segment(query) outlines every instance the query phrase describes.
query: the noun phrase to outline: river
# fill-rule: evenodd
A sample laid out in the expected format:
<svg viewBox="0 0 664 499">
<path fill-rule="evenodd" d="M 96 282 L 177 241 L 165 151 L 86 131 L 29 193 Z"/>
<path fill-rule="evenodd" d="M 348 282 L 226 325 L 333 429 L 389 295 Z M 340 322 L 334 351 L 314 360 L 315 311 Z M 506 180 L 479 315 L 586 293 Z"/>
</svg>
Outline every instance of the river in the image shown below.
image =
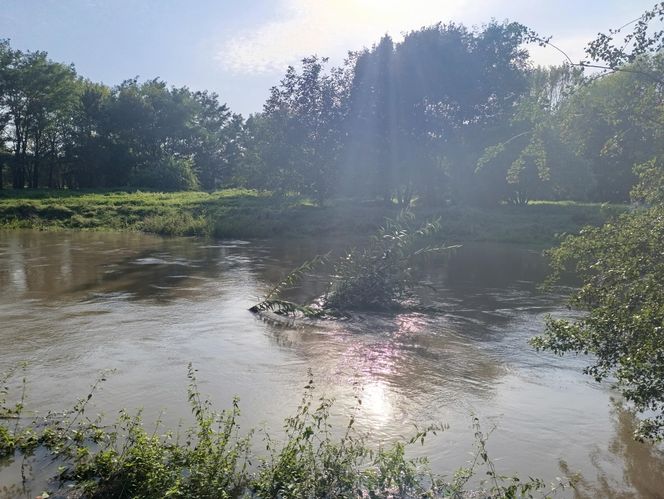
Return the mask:
<svg viewBox="0 0 664 499">
<path fill-rule="evenodd" d="M 159 417 L 172 426 L 190 414 L 186 396 L 188 362 L 197 367 L 200 386 L 218 408 L 228 407 L 236 394 L 240 399 L 243 428 L 265 425 L 278 431 L 285 416 L 291 415 L 300 400 L 311 368 L 319 392 L 335 398 L 334 414 L 339 421 L 352 410 L 357 395 L 363 400 L 358 425 L 383 443 L 412 433 L 414 424 L 445 422 L 451 428 L 412 451 L 430 457 L 433 470 L 448 474 L 468 460 L 473 443 L 472 417 L 477 415 L 486 431 L 495 427 L 487 446 L 499 472 L 542 477 L 548 481 L 572 471 L 583 475 L 577 491 L 562 493 L 576 497 L 664 497 L 664 455 L 661 450 L 632 440 L 633 419 L 619 404 L 609 384 L 598 384 L 581 372 L 588 359 L 572 356 L 562 358 L 532 350 L 526 340 L 541 331 L 546 314 L 569 314 L 562 294 L 538 292 L 537 285 L 546 274 L 546 264 L 539 251 L 507 245 L 468 244 L 417 269 L 423 282 L 422 301 L 438 307 L 443 313 L 358 314 L 347 320 L 282 323 L 263 320 L 246 310 L 289 270 L 317 253 L 358 243 L 336 239 L 265 241 L 209 241 L 192 238 L 164 238 L 135 233 L 0 231 L 0 372 L 26 360 L 29 411 L 70 408 L 104 369 L 115 369 L 93 399 L 93 410 L 113 415 L 120 408 L 143 409 L 147 422 Z M 19 463 L 0 462 L 0 488 L 21 480 Z M 33 497 L 46 486 L 37 461 L 31 470 L 27 493 Z M 321 292 L 321 283 L 313 278 L 294 293 L 303 298 Z"/>
</svg>

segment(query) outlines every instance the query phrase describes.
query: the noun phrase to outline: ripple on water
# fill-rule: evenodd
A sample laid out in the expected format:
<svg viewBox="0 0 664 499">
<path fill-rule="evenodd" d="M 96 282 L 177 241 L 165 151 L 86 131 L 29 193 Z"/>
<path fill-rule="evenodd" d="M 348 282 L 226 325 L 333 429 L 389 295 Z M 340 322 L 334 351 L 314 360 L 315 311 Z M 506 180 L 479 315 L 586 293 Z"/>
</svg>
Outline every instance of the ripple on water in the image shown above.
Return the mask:
<svg viewBox="0 0 664 499">
<path fill-rule="evenodd" d="M 431 261 L 421 272 L 434 289 L 423 290 L 421 300 L 442 310 L 438 313 L 354 314 L 342 321 L 263 321 L 245 309 L 303 259 L 325 252 L 328 241 L 251 243 L 233 240 L 210 244 L 194 239 L 166 239 L 134 234 L 0 232 L 0 367 L 28 359 L 28 377 L 39 380 L 29 392 L 32 405 L 41 409 L 75 403 L 101 369 L 118 368 L 95 400 L 95 410 L 114 415 L 118 407 L 145 407 L 146 420 L 168 407 L 164 422 L 175 425 L 190 413 L 186 403 L 186 364 L 192 360 L 199 370 L 201 387 L 221 408 L 240 395 L 245 428 L 264 422 L 274 429 L 297 407 L 311 367 L 319 390 L 337 399 L 334 417 L 342 418 L 362 398 L 358 426 L 385 441 L 411 433 L 412 425 L 442 420 L 453 428 L 413 452 L 427 452 L 438 471 L 447 472 L 462 463 L 472 446 L 471 414 L 477 414 L 487 425 L 498 424 L 488 444 L 502 472 L 553 478 L 564 467 L 584 473 L 583 497 L 656 497 L 653 491 L 664 490 L 664 458 L 654 450 L 635 445 L 631 437 L 634 420 L 611 401 L 612 392 L 579 373 L 587 359 L 554 357 L 531 349 L 526 341 L 541 330 L 546 313 L 568 314 L 561 305 L 564 293 L 537 293 L 533 285 L 545 271 L 539 255 L 513 247 L 489 245 L 460 248 L 448 261 Z M 321 283 L 312 279 L 293 293 L 306 297 L 320 293 Z M 0 482 L 5 483 L 6 470 L 0 470 Z M 36 483 L 35 495 L 43 489 Z"/>
</svg>

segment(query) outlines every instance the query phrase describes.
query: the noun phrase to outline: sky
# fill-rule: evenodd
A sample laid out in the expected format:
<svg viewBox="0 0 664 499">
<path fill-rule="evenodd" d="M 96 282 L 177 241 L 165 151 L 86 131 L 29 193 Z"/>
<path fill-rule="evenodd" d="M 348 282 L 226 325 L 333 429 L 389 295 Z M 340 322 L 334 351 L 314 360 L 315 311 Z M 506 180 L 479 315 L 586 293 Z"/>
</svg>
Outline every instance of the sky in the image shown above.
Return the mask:
<svg viewBox="0 0 664 499">
<path fill-rule="evenodd" d="M 289 64 L 297 64 L 302 57 L 314 54 L 330 57 L 332 64 L 341 64 L 348 51 L 370 46 L 387 32 L 398 41 L 404 32 L 440 22 L 479 26 L 494 19 L 521 22 L 544 36 L 553 36 L 552 41 L 576 60 L 583 56 L 583 47 L 599 32 L 623 25 L 654 5 L 654 0 L 266 0 L 0 0 L 0 38 L 9 38 L 13 47 L 23 50 L 45 50 L 54 61 L 73 63 L 82 76 L 111 85 L 136 76 L 142 79 L 160 78 L 173 85 L 217 92 L 233 111 L 245 114 L 260 111 L 272 85 L 277 84 Z M 536 64 L 554 64 L 562 61 L 562 55 L 549 48 L 532 47 L 531 54 Z"/>
</svg>

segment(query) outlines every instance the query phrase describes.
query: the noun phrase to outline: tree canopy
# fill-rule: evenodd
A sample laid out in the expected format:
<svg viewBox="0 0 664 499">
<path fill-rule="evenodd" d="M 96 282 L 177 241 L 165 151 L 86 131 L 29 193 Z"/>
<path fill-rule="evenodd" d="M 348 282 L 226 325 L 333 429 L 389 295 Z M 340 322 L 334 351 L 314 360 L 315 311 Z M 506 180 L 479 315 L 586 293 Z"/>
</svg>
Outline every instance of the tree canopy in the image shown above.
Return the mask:
<svg viewBox="0 0 664 499">
<path fill-rule="evenodd" d="M 344 64 L 333 68 L 325 57 L 312 56 L 287 69 L 281 81 L 272 90 L 261 112 L 245 117 L 233 113 L 217 94 L 170 86 L 160 79 L 144 80 L 133 78 L 111 87 L 80 77 L 73 66 L 51 61 L 46 53 L 15 50 L 6 39 L 0 45 L 0 188 L 144 188 L 160 190 L 205 189 L 240 186 L 308 197 L 320 205 L 333 198 L 354 198 L 392 203 L 469 204 L 526 203 L 532 199 L 627 202 L 636 178 L 631 168 L 662 153 L 662 57 L 657 48 L 662 40 L 647 27 L 662 14 L 660 6 L 639 20 L 627 45 L 618 45 L 618 30 L 600 38 L 589 47 L 589 57 L 604 58 L 550 68 L 534 67 L 527 52 L 531 42 L 548 43 L 518 22 L 493 22 L 474 30 L 458 24 L 437 24 L 407 33 L 400 42 L 386 35 L 371 47 L 350 54 Z M 583 68 L 603 67 L 607 73 L 584 75 Z M 629 54 L 620 54 L 619 47 L 629 47 Z"/>
<path fill-rule="evenodd" d="M 571 305 L 587 312 L 578 320 L 548 319 L 544 334 L 533 340 L 536 346 L 559 353 L 572 352 L 594 354 L 586 371 L 598 380 L 614 378 L 624 397 L 643 418 L 637 432 L 637 437 L 658 440 L 664 439 L 664 167 L 662 161 L 662 125 L 664 121 L 664 89 L 661 81 L 664 31 L 653 28 L 652 22 L 664 20 L 664 3 L 660 3 L 635 21 L 633 31 L 627 34 L 622 42 L 613 41 L 619 31 L 599 36 L 589 47 L 588 52 L 596 66 L 610 70 L 612 74 L 598 78 L 582 93 L 577 105 L 583 116 L 588 108 L 596 118 L 591 122 L 582 122 L 573 132 L 586 147 L 600 147 L 606 159 L 604 174 L 609 178 L 600 181 L 607 196 L 625 196 L 615 191 L 616 187 L 624 188 L 632 182 L 608 183 L 618 181 L 616 170 L 632 177 L 630 169 L 634 165 L 633 177 L 638 179 L 631 192 L 636 205 L 634 210 L 599 228 L 589 228 L 577 236 L 568 236 L 561 245 L 550 252 L 554 269 L 553 280 L 566 270 L 572 270 L 581 279 L 581 287 L 572 294 Z"/>
</svg>

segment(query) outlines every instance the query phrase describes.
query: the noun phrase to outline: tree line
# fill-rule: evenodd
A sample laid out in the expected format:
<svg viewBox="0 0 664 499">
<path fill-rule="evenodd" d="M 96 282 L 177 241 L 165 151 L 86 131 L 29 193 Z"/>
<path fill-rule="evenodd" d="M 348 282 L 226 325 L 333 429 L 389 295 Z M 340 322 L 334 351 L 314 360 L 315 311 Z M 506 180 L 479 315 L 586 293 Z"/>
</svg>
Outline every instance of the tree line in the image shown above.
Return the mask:
<svg viewBox="0 0 664 499">
<path fill-rule="evenodd" d="M 201 188 L 213 189 L 219 186 L 223 175 L 239 154 L 239 137 L 243 127 L 243 119 L 229 110 L 214 93 L 171 87 L 157 79 L 141 83 L 134 77 L 112 88 L 77 76 L 74 67 L 51 61 L 45 52 L 24 52 L 10 48 L 8 40 L 0 43 L 0 126 L 3 150 L 0 186 L 9 185 L 16 189 L 45 187 L 52 188 L 95 188 L 140 187 L 169 190 Z"/>
<path fill-rule="evenodd" d="M 475 31 L 458 24 L 438 24 L 408 33 L 398 44 L 387 35 L 371 47 L 351 54 L 339 67 L 329 67 L 328 59 L 314 56 L 303 59 L 298 67 L 289 67 L 280 83 L 272 88 L 262 111 L 245 118 L 232 112 L 215 93 L 173 87 L 158 79 L 140 82 L 136 77 L 111 88 L 79 76 L 73 66 L 51 61 L 46 53 L 14 50 L 8 41 L 0 42 L 0 188 L 140 188 L 164 190 L 209 189 L 238 186 L 304 195 L 321 204 L 332 198 L 378 199 L 407 205 L 416 198 L 421 203 L 521 204 L 536 199 L 626 202 L 636 180 L 632 168 L 662 153 L 662 83 L 652 76 L 664 73 L 662 54 L 655 52 L 619 64 L 625 71 L 589 76 L 575 66 L 534 67 L 527 51 L 528 43 L 546 43 L 521 24 L 493 22 Z"/>
</svg>

